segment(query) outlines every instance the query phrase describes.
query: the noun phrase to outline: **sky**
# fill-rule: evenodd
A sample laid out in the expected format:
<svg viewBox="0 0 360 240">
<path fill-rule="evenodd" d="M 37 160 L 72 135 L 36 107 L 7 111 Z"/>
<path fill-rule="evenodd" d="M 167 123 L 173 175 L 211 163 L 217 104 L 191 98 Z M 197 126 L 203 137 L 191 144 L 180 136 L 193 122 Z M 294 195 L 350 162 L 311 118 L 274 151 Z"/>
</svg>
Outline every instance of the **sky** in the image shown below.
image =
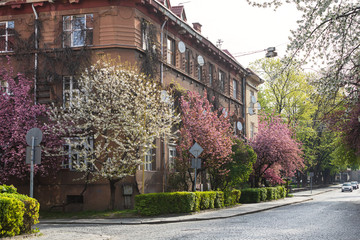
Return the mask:
<svg viewBox="0 0 360 240">
<path fill-rule="evenodd" d="M 202 26 L 202 35 L 215 44 L 220 39 L 223 41 L 221 49 L 227 49 L 234 56 L 242 55 L 253 52 L 259 52 L 259 53 L 236 57 L 236 58 L 244 67 L 248 67 L 249 63 L 256 60 L 264 57 L 266 52 L 262 51 L 270 47 L 276 47 L 279 57 L 284 56 L 286 50 L 286 46 L 289 42 L 290 30 L 295 30 L 297 26 L 296 21 L 300 19 L 301 15 L 293 5 L 285 5 L 277 10 L 252 7 L 247 4 L 246 0 L 170 0 L 171 5 L 175 6 L 183 3 L 188 22 L 191 27 L 193 22 L 199 22 Z"/>
</svg>

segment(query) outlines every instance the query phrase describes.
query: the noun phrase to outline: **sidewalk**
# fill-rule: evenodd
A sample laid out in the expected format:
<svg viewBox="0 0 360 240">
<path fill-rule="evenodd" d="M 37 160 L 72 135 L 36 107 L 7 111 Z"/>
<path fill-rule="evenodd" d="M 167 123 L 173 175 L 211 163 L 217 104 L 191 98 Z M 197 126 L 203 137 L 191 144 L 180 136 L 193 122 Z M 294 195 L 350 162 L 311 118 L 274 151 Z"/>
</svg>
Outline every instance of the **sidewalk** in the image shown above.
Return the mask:
<svg viewBox="0 0 360 240">
<path fill-rule="evenodd" d="M 199 213 L 175 215 L 170 215 L 155 217 L 132 218 L 110 219 L 58 219 L 54 220 L 50 219 L 48 220 L 44 219 L 40 221 L 40 224 L 95 224 L 99 225 L 103 224 L 118 225 L 127 225 L 150 224 L 160 224 L 182 222 L 199 221 L 221 219 L 244 215 L 260 212 L 280 207 L 304 202 L 312 200 L 312 196 L 339 189 L 341 185 L 335 185 L 325 188 L 317 189 L 306 191 L 293 193 L 293 197 L 273 201 L 249 204 L 243 204 L 239 206 L 227 208 L 210 210 L 203 211 Z"/>
</svg>

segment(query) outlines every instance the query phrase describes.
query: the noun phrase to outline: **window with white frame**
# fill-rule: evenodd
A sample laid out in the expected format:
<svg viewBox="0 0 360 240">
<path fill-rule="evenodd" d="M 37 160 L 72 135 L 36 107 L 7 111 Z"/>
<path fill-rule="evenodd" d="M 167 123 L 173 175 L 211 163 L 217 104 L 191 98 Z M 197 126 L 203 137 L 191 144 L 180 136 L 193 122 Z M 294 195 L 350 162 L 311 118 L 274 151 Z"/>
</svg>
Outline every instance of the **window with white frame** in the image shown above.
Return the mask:
<svg viewBox="0 0 360 240">
<path fill-rule="evenodd" d="M 145 156 L 144 169 L 146 171 L 152 171 L 152 162 L 153 154 L 153 150 L 151 147 L 147 152 Z"/>
<path fill-rule="evenodd" d="M 176 147 L 172 146 L 170 146 L 168 147 L 169 153 L 169 170 L 175 170 L 175 163 L 176 151 Z"/>
<path fill-rule="evenodd" d="M 198 65 L 198 78 L 201 82 L 202 78 L 202 66 Z"/>
<path fill-rule="evenodd" d="M 13 49 L 14 30 L 14 21 L 7 21 L 3 22 L 0 22 L 0 52 L 5 52 L 12 51 Z"/>
<path fill-rule="evenodd" d="M 250 137 L 253 138 L 254 136 L 255 126 L 256 125 L 252 122 L 250 126 Z"/>
<path fill-rule="evenodd" d="M 149 46 L 149 25 L 147 21 L 146 23 L 145 19 L 142 24 L 142 48 L 143 50 L 147 50 Z"/>
<path fill-rule="evenodd" d="M 225 89 L 225 73 L 223 71 L 219 70 L 219 86 L 221 91 L 224 91 Z"/>
<path fill-rule="evenodd" d="M 63 79 L 63 108 L 67 109 L 72 107 L 77 103 L 77 99 L 79 95 L 79 88 L 77 82 L 77 81 L 74 77 L 70 76 L 64 76 Z"/>
<path fill-rule="evenodd" d="M 84 14 L 82 15 L 63 16 L 63 47 L 77 47 L 89 45 L 93 45 L 93 14 Z"/>
<path fill-rule="evenodd" d="M 238 83 L 234 78 L 233 80 L 233 98 L 237 99 L 238 97 Z"/>
<path fill-rule="evenodd" d="M 0 80 L 0 92 L 1 94 L 5 94 L 10 95 L 9 86 L 8 87 L 8 82 L 3 80 Z"/>
<path fill-rule="evenodd" d="M 76 137 L 72 137 L 74 138 L 65 138 L 64 151 L 64 158 L 62 164 L 62 168 L 66 169 L 75 170 L 76 170 L 76 166 L 81 166 L 79 165 L 83 164 L 87 165 L 90 170 L 93 166 L 86 160 L 91 157 L 90 156 L 93 148 L 93 139 L 92 137 L 82 138 Z"/>
<path fill-rule="evenodd" d="M 169 37 L 167 39 L 167 63 L 170 64 L 175 65 L 175 43 L 174 39 L 173 39 Z"/>
</svg>

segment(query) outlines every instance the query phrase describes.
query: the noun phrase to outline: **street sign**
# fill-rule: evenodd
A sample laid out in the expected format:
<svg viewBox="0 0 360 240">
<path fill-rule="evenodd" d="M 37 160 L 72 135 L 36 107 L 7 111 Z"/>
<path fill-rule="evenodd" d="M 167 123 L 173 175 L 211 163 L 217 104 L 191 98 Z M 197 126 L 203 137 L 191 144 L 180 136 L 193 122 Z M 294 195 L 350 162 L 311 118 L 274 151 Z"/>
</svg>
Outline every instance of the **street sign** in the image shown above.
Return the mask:
<svg viewBox="0 0 360 240">
<path fill-rule="evenodd" d="M 201 159 L 199 158 L 194 158 L 193 157 L 192 162 L 191 168 L 200 169 L 201 167 Z"/>
<path fill-rule="evenodd" d="M 314 172 L 309 172 L 310 177 L 314 177 Z"/>
<path fill-rule="evenodd" d="M 41 143 L 42 139 L 42 131 L 38 128 L 33 128 L 29 130 L 26 135 L 26 141 L 29 146 L 32 146 L 32 137 L 34 137 L 34 146 L 38 146 Z"/>
<path fill-rule="evenodd" d="M 36 146 L 35 148 L 34 146 L 34 153 L 35 151 L 34 160 L 34 164 L 41 164 L 41 148 L 40 146 Z M 31 156 L 32 158 L 31 154 L 32 148 L 29 146 L 27 146 L 26 149 L 26 164 L 31 164 Z"/>
<path fill-rule="evenodd" d="M 190 150 L 189 150 L 192 155 L 196 158 L 202 153 L 203 149 L 199 144 L 195 142 L 195 143 L 191 148 Z"/>
</svg>

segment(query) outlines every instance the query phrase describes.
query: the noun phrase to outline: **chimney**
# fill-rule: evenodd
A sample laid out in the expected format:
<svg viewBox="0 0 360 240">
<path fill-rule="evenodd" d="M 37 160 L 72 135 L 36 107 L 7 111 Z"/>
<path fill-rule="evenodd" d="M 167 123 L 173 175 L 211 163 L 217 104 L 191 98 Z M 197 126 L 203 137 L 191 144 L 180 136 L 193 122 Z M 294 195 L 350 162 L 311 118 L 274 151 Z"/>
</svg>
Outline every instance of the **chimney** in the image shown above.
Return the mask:
<svg viewBox="0 0 360 240">
<path fill-rule="evenodd" d="M 193 27 L 197 32 L 201 33 L 201 29 L 202 25 L 200 23 L 196 22 L 197 23 L 193 23 Z"/>
</svg>

